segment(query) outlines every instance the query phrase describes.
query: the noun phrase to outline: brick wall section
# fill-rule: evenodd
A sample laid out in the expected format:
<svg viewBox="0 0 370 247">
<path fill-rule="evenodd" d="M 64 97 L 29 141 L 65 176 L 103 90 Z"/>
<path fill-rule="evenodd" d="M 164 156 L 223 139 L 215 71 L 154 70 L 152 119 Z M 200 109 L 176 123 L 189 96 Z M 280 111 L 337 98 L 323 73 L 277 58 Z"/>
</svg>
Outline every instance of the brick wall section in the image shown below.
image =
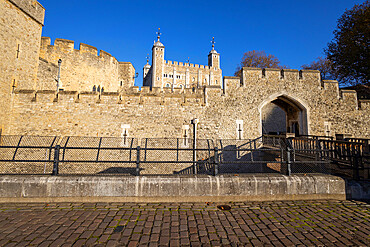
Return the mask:
<svg viewBox="0 0 370 247">
<path fill-rule="evenodd" d="M 18 0 L 0 0 L 0 57 L 1 61 L 0 66 L 0 129 L 4 129 L 9 123 L 9 115 L 11 111 L 13 83 L 16 89 L 35 89 L 36 77 L 38 68 L 39 48 L 45 10 L 37 1 L 25 0 L 24 1 Z"/>
<path fill-rule="evenodd" d="M 131 87 L 133 87 L 135 82 L 135 69 L 131 63 L 129 62 L 119 62 L 119 79 L 120 91 L 124 91 Z M 121 83 L 122 81 L 122 85 L 121 87 Z"/>
<path fill-rule="evenodd" d="M 47 61 L 41 58 L 39 58 L 39 62 L 37 78 L 37 89 L 40 90 L 54 90 L 56 89 L 57 81 L 58 65 L 55 64 Z"/>
<path fill-rule="evenodd" d="M 104 87 L 105 92 L 106 91 L 116 92 L 120 90 L 120 81 L 124 81 L 125 85 L 129 86 L 133 86 L 134 80 L 132 74 L 135 74 L 135 70 L 133 66 L 128 66 L 129 63 L 120 63 L 113 56 L 106 52 L 101 50 L 98 57 L 98 51 L 96 47 L 81 43 L 79 49 L 74 49 L 74 41 L 62 39 L 56 39 L 53 46 L 51 43 L 51 39 L 43 36 L 41 44 L 40 57 L 47 62 L 54 64 L 58 64 L 58 60 L 62 59 L 61 72 L 61 77 L 62 87 L 64 90 L 79 91 L 92 91 L 94 85 L 97 87 Z M 45 78 L 45 76 L 51 76 L 47 68 L 42 67 L 38 74 L 46 81 L 51 81 L 58 76 L 53 74 L 52 78 Z M 56 90 L 56 84 L 52 82 L 47 89 L 52 90 Z M 46 85 L 46 82 L 38 81 L 42 85 Z"/>
<path fill-rule="evenodd" d="M 226 91 L 216 86 L 208 87 L 195 91 L 178 89 L 173 92 L 169 89 L 161 92 L 160 88 L 154 88 L 151 92 L 148 87 L 143 87 L 141 91 L 136 87 L 132 87 L 125 93 L 86 94 L 75 92 L 66 92 L 60 93 L 57 100 L 55 94 L 49 92 L 21 91 L 15 94 L 16 100 L 13 117 L 12 134 L 64 135 L 115 136 L 120 136 L 122 131 L 121 124 L 130 124 L 129 135 L 133 137 L 182 137 L 182 125 L 189 125 L 192 118 L 199 118 L 199 138 L 216 138 L 236 139 L 236 120 L 244 120 L 244 138 L 255 138 L 261 136 L 261 107 L 265 102 L 269 102 L 276 97 L 284 94 L 289 99 L 293 99 L 307 107 L 308 117 L 308 134 L 319 135 L 325 135 L 324 122 L 331 122 L 331 136 L 337 133 L 350 134 L 355 137 L 370 138 L 369 102 L 362 101 L 358 102 L 353 92 L 339 91 L 337 83 L 320 81 L 319 72 L 313 71 L 302 71 L 302 78 L 297 71 L 265 71 L 265 75 L 259 70 L 244 68 L 243 73 L 244 82 L 232 77 L 225 78 Z M 280 77 L 283 72 L 284 78 Z"/>
</svg>

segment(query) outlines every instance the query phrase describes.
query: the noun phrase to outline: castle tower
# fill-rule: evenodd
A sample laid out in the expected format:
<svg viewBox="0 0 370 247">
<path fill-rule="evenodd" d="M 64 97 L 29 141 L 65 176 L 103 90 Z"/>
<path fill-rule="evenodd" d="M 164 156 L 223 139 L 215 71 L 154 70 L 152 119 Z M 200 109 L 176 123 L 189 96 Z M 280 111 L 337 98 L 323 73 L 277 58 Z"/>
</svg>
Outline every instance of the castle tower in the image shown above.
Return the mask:
<svg viewBox="0 0 370 247">
<path fill-rule="evenodd" d="M 149 64 L 149 53 L 148 56 L 145 58 L 147 58 L 147 62 L 145 66 L 143 68 L 143 78 L 144 82 L 146 80 L 146 76 L 147 76 L 150 70 L 151 66 Z"/>
<path fill-rule="evenodd" d="M 209 54 L 208 57 L 208 66 L 218 69 L 220 68 L 220 54 L 216 52 L 216 50 L 214 48 L 215 41 L 213 36 L 211 43 L 212 43 L 212 49 Z"/>
<path fill-rule="evenodd" d="M 152 48 L 152 74 L 151 87 L 159 87 L 163 88 L 163 77 L 164 57 L 164 46 L 160 41 L 160 37 L 161 33 L 160 32 L 160 28 L 158 28 L 157 36 L 157 40 L 154 44 Z"/>
</svg>

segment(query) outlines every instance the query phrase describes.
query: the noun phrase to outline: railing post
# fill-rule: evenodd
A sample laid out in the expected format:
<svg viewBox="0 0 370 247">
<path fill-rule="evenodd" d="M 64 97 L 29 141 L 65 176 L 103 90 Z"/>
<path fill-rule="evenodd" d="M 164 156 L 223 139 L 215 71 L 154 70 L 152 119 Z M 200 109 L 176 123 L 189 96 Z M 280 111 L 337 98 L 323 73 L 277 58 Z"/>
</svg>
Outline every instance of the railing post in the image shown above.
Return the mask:
<svg viewBox="0 0 370 247">
<path fill-rule="evenodd" d="M 353 179 L 355 180 L 359 180 L 359 167 L 360 167 L 359 163 L 360 161 L 359 156 L 356 152 L 354 156 L 353 172 Z"/>
<path fill-rule="evenodd" d="M 197 164 L 197 156 L 196 152 L 197 146 L 197 125 L 199 122 L 200 121 L 196 118 L 195 118 L 191 120 L 191 124 L 193 124 L 193 174 L 197 174 L 197 169 L 198 171 Z"/>
<path fill-rule="evenodd" d="M 55 148 L 54 157 L 53 168 L 52 175 L 58 175 L 59 171 L 59 157 L 60 149 L 60 145 L 56 145 Z"/>
<path fill-rule="evenodd" d="M 291 150 L 292 150 L 288 145 L 287 150 L 287 175 L 290 176 L 291 174 Z"/>
<path fill-rule="evenodd" d="M 140 174 L 140 146 L 137 146 L 136 150 L 137 152 L 136 167 L 136 176 L 139 176 Z"/>
<path fill-rule="evenodd" d="M 218 151 L 218 147 L 215 147 L 214 150 L 214 174 L 215 176 L 218 175 L 219 171 L 219 160 Z"/>
</svg>

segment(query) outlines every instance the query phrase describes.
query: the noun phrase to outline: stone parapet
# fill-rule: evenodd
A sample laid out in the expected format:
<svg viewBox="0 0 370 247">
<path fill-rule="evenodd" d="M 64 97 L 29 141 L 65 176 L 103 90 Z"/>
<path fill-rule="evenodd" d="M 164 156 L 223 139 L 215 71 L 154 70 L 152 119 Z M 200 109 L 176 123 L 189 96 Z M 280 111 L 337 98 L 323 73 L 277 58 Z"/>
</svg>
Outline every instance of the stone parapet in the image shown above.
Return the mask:
<svg viewBox="0 0 370 247">
<path fill-rule="evenodd" d="M 301 200 L 330 199 L 342 200 L 346 199 L 345 186 L 345 181 L 338 177 L 327 175 L 294 175 L 290 176 L 280 175 L 255 175 L 239 174 L 239 176 L 226 175 L 214 176 L 201 175 L 195 176 L 141 176 L 137 177 L 85 176 L 0 176 L 0 202 L 98 202 L 102 201 L 123 202 L 199 202 L 210 201 L 214 202 L 241 201 Z"/>
</svg>

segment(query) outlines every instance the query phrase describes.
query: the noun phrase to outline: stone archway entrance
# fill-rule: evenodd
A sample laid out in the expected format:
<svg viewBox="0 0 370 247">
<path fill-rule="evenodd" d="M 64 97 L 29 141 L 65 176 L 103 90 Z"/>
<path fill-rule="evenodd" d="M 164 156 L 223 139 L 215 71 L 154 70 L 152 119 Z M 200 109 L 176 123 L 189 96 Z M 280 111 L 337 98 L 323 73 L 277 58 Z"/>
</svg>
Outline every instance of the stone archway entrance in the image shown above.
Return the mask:
<svg viewBox="0 0 370 247">
<path fill-rule="evenodd" d="M 308 133 L 307 109 L 302 103 L 295 99 L 291 97 L 284 94 L 279 94 L 271 97 L 262 103 L 260 107 L 261 129 L 261 134 L 276 134 L 295 133 L 296 136 L 309 134 Z"/>
</svg>

